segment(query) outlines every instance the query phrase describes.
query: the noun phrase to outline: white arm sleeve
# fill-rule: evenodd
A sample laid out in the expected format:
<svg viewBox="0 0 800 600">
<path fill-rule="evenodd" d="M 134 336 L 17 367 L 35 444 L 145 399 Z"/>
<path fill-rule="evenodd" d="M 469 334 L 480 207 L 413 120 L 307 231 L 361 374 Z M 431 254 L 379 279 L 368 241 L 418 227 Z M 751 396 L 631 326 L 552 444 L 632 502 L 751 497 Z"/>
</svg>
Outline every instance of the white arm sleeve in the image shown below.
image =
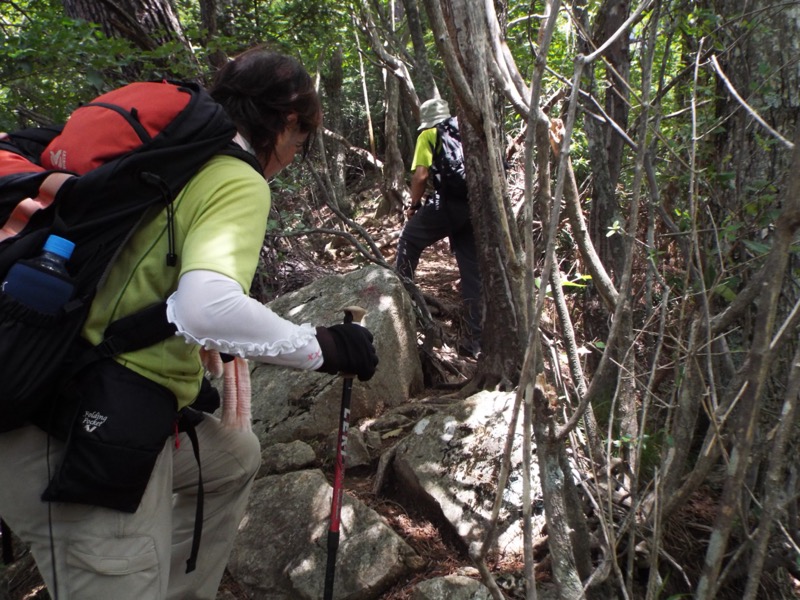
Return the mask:
<svg viewBox="0 0 800 600">
<path fill-rule="evenodd" d="M 303 369 L 316 369 L 324 363 L 321 351 L 315 335 L 317 329 L 309 324 L 297 325 L 281 317 L 256 300 L 244 294 L 240 285 L 229 277 L 209 270 L 194 270 L 181 275 L 177 289 L 167 300 L 167 320 L 176 326 L 178 333 L 189 343 L 198 344 L 206 348 L 266 363 Z"/>
</svg>

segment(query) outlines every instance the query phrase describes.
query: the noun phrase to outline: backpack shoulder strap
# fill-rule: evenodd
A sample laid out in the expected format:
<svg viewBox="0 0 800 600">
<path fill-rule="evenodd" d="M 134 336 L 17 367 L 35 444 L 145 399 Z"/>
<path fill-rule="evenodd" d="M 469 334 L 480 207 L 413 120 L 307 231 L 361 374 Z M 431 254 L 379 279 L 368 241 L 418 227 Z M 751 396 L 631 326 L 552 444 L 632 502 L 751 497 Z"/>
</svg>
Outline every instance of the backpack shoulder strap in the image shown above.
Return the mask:
<svg viewBox="0 0 800 600">
<path fill-rule="evenodd" d="M 443 123 L 440 123 L 435 126 L 436 131 L 436 135 L 435 142 L 433 149 L 433 166 L 439 169 L 441 168 L 440 162 L 444 151 L 442 139 L 444 134 L 444 130 Z"/>
<path fill-rule="evenodd" d="M 262 167 L 255 156 L 242 148 L 234 142 L 231 142 L 228 146 L 221 151 L 220 154 L 232 156 L 240 159 L 247 163 L 257 171 L 257 172 L 262 173 L 263 171 Z"/>
</svg>

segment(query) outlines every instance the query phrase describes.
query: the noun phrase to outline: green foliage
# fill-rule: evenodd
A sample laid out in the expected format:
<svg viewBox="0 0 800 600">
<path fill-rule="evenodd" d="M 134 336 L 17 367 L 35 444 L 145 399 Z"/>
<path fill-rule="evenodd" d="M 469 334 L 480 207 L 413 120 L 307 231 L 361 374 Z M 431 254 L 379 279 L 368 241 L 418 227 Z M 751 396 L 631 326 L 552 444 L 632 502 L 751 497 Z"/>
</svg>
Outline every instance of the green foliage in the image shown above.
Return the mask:
<svg viewBox="0 0 800 600">
<path fill-rule="evenodd" d="M 570 289 L 584 290 L 592 279 L 591 275 L 585 274 L 587 275 L 579 275 L 571 280 L 566 280 L 562 282 L 561 286 L 566 292 Z"/>
<path fill-rule="evenodd" d="M 727 303 L 731 303 L 736 297 L 737 293 L 736 291 L 739 287 L 741 283 L 741 278 L 736 276 L 731 276 L 722 281 L 713 288 L 713 292 L 720 297 Z"/>
<path fill-rule="evenodd" d="M 509 3 L 508 8 L 508 36 L 509 48 L 520 71 L 526 80 L 530 80 L 534 66 L 534 61 L 539 50 L 538 38 L 540 30 L 545 24 L 540 3 Z M 557 30 L 547 56 L 547 65 L 550 70 L 545 77 L 542 93 L 543 97 L 547 97 L 563 87 L 564 83 L 570 79 L 574 66 L 574 59 L 576 52 L 577 37 L 566 12 L 562 11 L 559 15 Z M 586 3 L 595 7 L 600 3 L 593 1 Z"/>
<path fill-rule="evenodd" d="M 6 110 L 0 112 L 0 131 L 53 122 L 62 122 L 77 105 L 126 81 L 132 66 L 146 78 L 203 79 L 210 54 L 221 51 L 230 57 L 258 43 L 297 56 L 313 74 L 324 66 L 333 48 L 341 46 L 344 57 L 343 105 L 345 136 L 360 147 L 368 147 L 366 118 L 361 87 L 361 77 L 350 6 L 322 0 L 234 1 L 228 4 L 228 15 L 217 14 L 219 33 L 211 39 L 202 27 L 198 3 L 193 0 L 181 0 L 175 3 L 184 31 L 196 55 L 194 60 L 178 42 L 163 44 L 151 52 L 142 51 L 124 40 L 107 38 L 97 26 L 65 17 L 62 3 L 56 0 L 21 0 L 17 2 L 0 4 L 0 28 L 4 34 L 0 40 L 0 101 Z M 365 60 L 373 121 L 379 121 L 383 109 L 382 72 L 373 62 Z M 382 128 L 376 125 L 376 133 L 380 136 Z"/>
<path fill-rule="evenodd" d="M 150 52 L 139 50 L 125 40 L 106 37 L 96 25 L 65 17 L 60 2 L 19 1 L 0 5 L 0 21 L 5 35 L 0 40 L 0 99 L 6 109 L 0 113 L 0 131 L 51 122 L 63 122 L 75 106 L 127 81 L 123 70 L 134 65 L 143 73 L 150 73 L 151 77 L 170 76 L 195 77 L 196 69 L 184 55 L 177 42 L 165 44 Z M 160 64 L 170 64 L 170 72 L 166 74 Z"/>
<path fill-rule="evenodd" d="M 234 55 L 254 45 L 263 44 L 275 50 L 295 55 L 311 68 L 326 48 L 342 41 L 342 32 L 348 28 L 349 16 L 346 5 L 322 0 L 283 0 L 267 1 L 259 0 L 246 2 L 235 0 L 229 3 L 228 15 L 218 15 L 219 34 L 207 51 L 221 50 L 230 55 Z M 176 4 L 187 35 L 198 49 L 204 48 L 207 35 L 202 29 L 198 3 L 194 0 L 179 0 Z"/>
<path fill-rule="evenodd" d="M 703 6 L 701 3 L 693 4 L 692 9 L 679 17 L 679 26 L 683 35 L 687 38 L 699 39 L 707 37 L 717 31 L 722 20 L 722 16 L 717 14 L 713 9 Z"/>
<path fill-rule="evenodd" d="M 42 121 L 62 121 L 77 104 L 90 98 L 106 87 L 105 77 L 101 73 L 125 64 L 125 59 L 114 58 L 130 54 L 129 45 L 117 40 L 106 40 L 92 25 L 63 17 L 61 8 L 46 2 L 21 2 L 11 5 L 3 3 L 0 14 L 5 34 L 0 42 L 0 97 L 6 109 L 0 115 L 0 129 L 6 130 L 34 124 L 27 110 L 40 116 Z"/>
</svg>

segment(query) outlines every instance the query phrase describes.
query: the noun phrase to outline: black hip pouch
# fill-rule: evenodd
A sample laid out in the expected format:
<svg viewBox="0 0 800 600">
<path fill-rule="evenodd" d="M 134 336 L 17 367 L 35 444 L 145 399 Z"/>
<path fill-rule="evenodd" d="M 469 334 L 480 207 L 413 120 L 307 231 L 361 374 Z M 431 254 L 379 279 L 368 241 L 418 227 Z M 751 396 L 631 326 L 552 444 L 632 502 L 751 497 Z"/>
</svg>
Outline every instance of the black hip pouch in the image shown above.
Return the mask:
<svg viewBox="0 0 800 600">
<path fill-rule="evenodd" d="M 168 389 L 110 359 L 104 359 L 86 368 L 70 382 L 58 402 L 51 432 L 58 438 L 67 437 L 64 456 L 42 497 L 44 501 L 81 503 L 133 513 L 137 510 L 157 459 L 167 440 L 175 432 L 178 417 L 176 396 Z"/>
</svg>

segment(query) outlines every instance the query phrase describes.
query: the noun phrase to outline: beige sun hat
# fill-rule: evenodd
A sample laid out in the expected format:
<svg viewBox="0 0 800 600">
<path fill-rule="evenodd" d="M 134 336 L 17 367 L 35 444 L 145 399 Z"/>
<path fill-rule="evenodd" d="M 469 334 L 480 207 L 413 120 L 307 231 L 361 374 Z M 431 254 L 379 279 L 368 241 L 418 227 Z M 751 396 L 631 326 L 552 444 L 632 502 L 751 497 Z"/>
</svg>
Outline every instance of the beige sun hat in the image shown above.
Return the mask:
<svg viewBox="0 0 800 600">
<path fill-rule="evenodd" d="M 421 123 L 418 130 L 422 130 L 431 128 L 445 120 L 451 117 L 448 102 L 442 99 L 431 99 L 424 102 L 420 108 L 420 119 Z"/>
</svg>

